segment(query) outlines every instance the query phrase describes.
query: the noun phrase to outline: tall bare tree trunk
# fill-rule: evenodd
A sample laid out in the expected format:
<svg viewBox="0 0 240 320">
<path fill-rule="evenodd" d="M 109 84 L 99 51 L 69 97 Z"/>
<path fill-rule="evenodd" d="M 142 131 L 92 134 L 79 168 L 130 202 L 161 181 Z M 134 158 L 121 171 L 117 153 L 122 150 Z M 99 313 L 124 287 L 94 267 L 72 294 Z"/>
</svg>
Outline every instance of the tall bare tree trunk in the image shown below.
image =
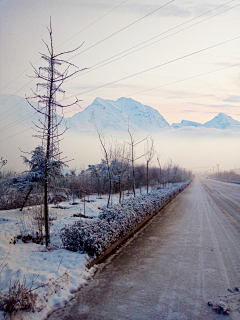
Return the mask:
<svg viewBox="0 0 240 320">
<path fill-rule="evenodd" d="M 149 165 L 149 161 L 147 161 L 147 195 L 148 193 L 148 187 L 149 179 L 148 174 L 149 170 L 148 169 Z"/>
<path fill-rule="evenodd" d="M 30 194 L 33 189 L 33 186 L 31 186 L 26 196 L 22 205 L 20 209 L 20 211 L 22 211 L 24 206 L 25 206 L 25 204 Z"/>
<path fill-rule="evenodd" d="M 35 124 L 37 133 L 36 137 L 40 138 L 41 137 L 46 144 L 45 149 L 45 155 L 44 162 L 45 160 L 44 185 L 44 207 L 45 225 L 46 247 L 48 247 L 50 240 L 49 220 L 48 199 L 49 172 L 50 168 L 50 162 L 54 156 L 56 157 L 60 155 L 58 148 L 59 136 L 57 129 L 63 119 L 55 121 L 56 107 L 68 107 L 80 101 L 77 98 L 75 103 L 71 103 L 67 105 L 62 105 L 56 102 L 55 99 L 56 92 L 66 93 L 60 88 L 64 81 L 80 71 L 85 69 L 78 70 L 70 74 L 69 73 L 69 67 L 72 66 L 76 67 L 71 63 L 61 58 L 60 56 L 73 52 L 79 49 L 81 46 L 73 50 L 62 52 L 58 54 L 54 54 L 51 20 L 50 18 L 50 28 L 47 28 L 50 36 L 50 46 L 43 41 L 47 48 L 48 54 L 41 54 L 42 58 L 49 63 L 49 67 L 41 67 L 37 70 L 32 64 L 35 74 L 34 78 L 41 79 L 45 81 L 44 83 L 39 83 L 36 85 L 47 89 L 47 94 L 41 94 L 34 92 L 34 96 L 26 98 L 29 104 L 39 113 L 45 117 L 45 123 L 39 119 L 40 125 Z M 62 64 L 66 64 L 68 65 L 62 73 L 55 70 L 55 65 L 60 65 Z M 45 105 L 45 107 L 40 106 L 36 107 L 27 99 L 38 99 L 38 102 Z M 46 71 L 46 75 L 41 73 Z"/>
</svg>

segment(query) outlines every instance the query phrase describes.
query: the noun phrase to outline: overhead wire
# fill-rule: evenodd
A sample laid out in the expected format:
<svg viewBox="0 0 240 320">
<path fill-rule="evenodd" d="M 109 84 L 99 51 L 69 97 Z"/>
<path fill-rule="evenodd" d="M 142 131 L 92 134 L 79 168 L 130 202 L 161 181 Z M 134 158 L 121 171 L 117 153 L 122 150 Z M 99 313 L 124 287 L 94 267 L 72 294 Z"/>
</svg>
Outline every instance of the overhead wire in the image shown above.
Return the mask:
<svg viewBox="0 0 240 320">
<path fill-rule="evenodd" d="M 213 73 L 226 69 L 234 67 L 240 65 L 240 63 L 236 63 L 238 64 L 235 64 L 225 67 L 211 71 L 200 74 L 190 77 L 186 78 L 176 81 L 161 85 L 156 87 L 150 88 L 137 92 L 133 93 L 129 95 L 124 96 L 125 98 L 130 97 L 137 94 L 148 91 L 171 85 L 177 83 L 185 81 L 202 76 Z M 82 131 L 78 131 L 72 134 L 76 134 Z"/>
<path fill-rule="evenodd" d="M 19 119 L 18 119 L 2 128 L 1 128 L 0 132 L 2 132 L 10 128 L 15 126 L 24 121 L 30 118 L 35 114 L 39 112 L 36 111 L 34 112 L 30 112 L 27 117 L 25 116 L 23 116 Z M 22 119 L 24 120 L 21 120 Z M 20 120 L 22 121 L 19 121 Z"/>
<path fill-rule="evenodd" d="M 2 132 L 10 128 L 15 126 L 24 121 L 32 117 L 33 115 L 38 113 L 37 111 L 33 111 L 31 112 L 26 116 L 27 115 L 25 115 L 11 123 L 0 129 L 0 132 Z M 68 113 L 71 112 L 73 112 L 78 110 L 80 109 L 73 109 L 75 110 L 71 110 L 63 113 L 63 116 Z M 61 108 L 60 106 L 59 108 Z M 59 116 L 61 116 L 60 114 Z M 64 120 L 64 117 L 63 118 Z"/>
<path fill-rule="evenodd" d="M 65 41 L 55 48 L 61 47 L 60 46 L 62 45 L 70 40 L 74 37 L 88 28 L 97 22 L 110 13 L 129 0 L 125 0 L 106 13 L 83 29 L 77 33 L 76 34 Z M 34 81 L 34 79 L 33 79 L 25 85 L 23 86 L 18 90 L 1 102 L 2 103 L 6 101 L 12 97 L 14 95 L 20 91 L 28 85 Z M 9 83 L 4 87 L 0 89 L 0 91 L 6 88 L 8 85 L 12 83 L 27 71 L 32 67 L 30 67 L 28 68 L 15 78 Z M 11 110 L 16 107 L 19 103 L 18 104 L 12 107 L 6 111 L 2 114 L 0 115 L 3 115 Z M 33 64 L 35 64 L 41 60 L 41 58 L 40 58 Z M 4 120 L 6 118 L 5 116 Z"/>
<path fill-rule="evenodd" d="M 36 79 L 32 79 L 32 80 L 23 86 L 18 90 L 6 98 L 5 100 L 1 101 L 1 103 L 2 103 L 8 100 L 9 99 L 24 88 L 25 87 L 34 81 Z M 10 108 L 1 114 L 1 116 L 13 109 L 13 108 L 19 104 L 18 102 L 18 104 Z"/>
<path fill-rule="evenodd" d="M 234 67 L 240 65 L 240 63 L 236 64 L 235 64 L 225 67 L 211 71 L 200 74 L 190 77 L 186 78 L 176 81 L 165 84 L 155 87 L 144 90 L 137 92 L 131 94 L 124 97 L 128 97 L 148 91 L 171 85 L 176 83 L 185 81 L 202 76 L 213 73 L 218 72 L 222 70 Z M 72 112 L 79 110 L 80 109 L 76 109 L 64 113 L 64 114 Z M 1 142 L 7 139 L 17 135 L 16 133 L 15 135 L 8 137 L 0 141 Z M 19 134 L 20 134 L 26 131 L 32 129 L 30 128 L 18 133 Z M 79 131 L 77 132 L 73 133 L 75 134 L 81 132 Z"/>
<path fill-rule="evenodd" d="M 56 47 L 57 48 L 61 46 L 72 39 L 73 38 L 91 26 L 97 22 L 110 13 L 126 2 L 129 0 L 126 0 L 122 2 L 118 5 L 109 11 L 93 22 L 89 24 L 89 25 L 85 27 L 74 35 L 65 41 L 61 43 L 61 44 Z M 235 0 L 231 0 L 233 1 Z"/>
<path fill-rule="evenodd" d="M 209 17 L 189 26 L 169 35 L 144 46 L 124 55 L 113 60 L 110 60 L 141 45 L 148 42 L 153 39 L 171 31 L 174 29 L 178 28 L 180 26 L 189 22 L 197 19 L 202 16 L 207 14 L 212 11 L 224 6 L 225 5 L 222 5 L 196 17 L 185 22 L 158 35 L 139 44 L 132 47 L 104 60 L 93 65 L 86 71 L 66 81 L 67 82 L 82 76 L 88 73 L 96 70 L 111 63 L 116 61 L 125 57 L 141 50 L 156 43 L 166 39 L 181 32 L 199 24 L 215 17 L 225 12 L 240 6 L 240 4 L 239 4 L 235 6 L 227 9 L 210 17 Z M 232 0 L 228 2 L 226 4 L 230 2 L 235 1 L 236 0 Z M 108 62 L 104 64 L 101 64 L 105 62 Z"/>
<path fill-rule="evenodd" d="M 108 36 L 101 40 L 91 46 L 80 52 L 69 58 L 68 61 L 85 52 L 101 43 L 105 41 L 126 29 L 133 25 L 142 20 L 148 16 L 165 7 L 171 3 L 175 1 L 176 0 L 172 0 L 167 3 L 156 9 L 155 9 L 149 13 L 138 19 L 124 27 Z"/>
<path fill-rule="evenodd" d="M 8 137 L 1 140 L 0 141 L 1 142 L 8 139 L 18 135 L 22 133 L 32 129 L 33 128 L 30 128 L 26 129 L 13 135 Z"/>
<path fill-rule="evenodd" d="M 129 0 L 126 0 L 122 2 L 109 11 L 93 22 L 91 23 L 80 31 L 78 32 L 74 35 L 68 39 L 66 40 L 56 47 L 57 48 L 64 44 L 73 38 L 77 35 L 79 34 L 94 24 L 113 11 L 123 4 Z M 20 74 L 6 85 L 4 87 L 0 88 L 0 92 L 1 91 L 4 89 L 13 82 L 17 79 L 27 71 L 31 68 L 31 66 L 26 69 Z M 33 65 L 40 61 L 41 59 L 40 57 L 38 60 L 33 63 Z M 17 93 L 16 91 L 13 95 Z M 27 86 L 29 84 L 28 82 Z"/>
<path fill-rule="evenodd" d="M 61 101 L 76 97 L 79 95 L 82 95 L 90 92 L 116 83 L 130 78 L 144 73 L 164 66 L 172 63 L 186 58 L 205 51 L 216 47 L 230 42 L 240 38 L 240 36 L 233 38 L 211 46 L 205 48 L 191 53 L 180 57 L 161 64 L 155 66 L 141 71 L 133 74 L 114 81 L 108 83 L 103 85 L 97 86 L 97 87 L 86 90 L 72 96 L 67 97 L 64 99 L 60 100 L 61 103 Z M 12 124 L 15 124 L 16 120 L 15 122 Z"/>
<path fill-rule="evenodd" d="M 29 128 L 19 132 L 18 133 L 11 136 L 3 139 L 1 140 L 0 141 L 1 142 L 8 139 L 20 134 L 27 131 L 32 129 L 32 127 Z M 76 110 L 72 110 L 70 111 L 64 112 L 64 115 L 67 113 L 73 112 L 78 110 L 80 109 L 74 109 Z M 65 120 L 68 120 L 64 118 L 62 118 Z"/>
<path fill-rule="evenodd" d="M 227 9 L 223 11 L 194 24 L 178 31 L 172 34 L 158 40 L 138 49 L 111 61 L 108 60 L 110 60 L 116 57 L 137 47 L 154 39 L 175 29 L 190 22 L 199 18 L 204 15 L 205 15 L 222 7 L 236 0 L 231 0 L 221 5 L 202 14 L 185 22 L 178 25 L 170 29 L 151 38 L 145 41 L 119 53 L 96 64 L 90 67 L 90 70 L 86 71 L 82 73 L 77 76 L 67 80 L 66 82 L 70 81 L 85 74 L 93 71 L 109 64 L 129 55 L 145 48 L 163 40 L 194 26 L 221 14 L 225 12 L 235 8 L 235 7 L 240 6 L 240 4 L 237 5 L 233 7 Z M 22 87 L 16 92 L 13 95 L 20 91 L 21 90 L 29 84 L 35 80 L 33 79 L 27 84 Z M 6 111 L 1 115 L 3 115 L 8 112 L 16 106 L 19 104 L 17 104 Z M 118 7 L 126 1 L 125 1 L 113 9 L 108 12 L 107 14 L 109 13 Z M 98 65 L 103 63 L 107 61 L 109 62 L 99 66 Z M 3 102 L 10 98 L 11 96 L 9 97 L 1 102 Z M 103 16 L 102 17 L 95 21 L 94 23 L 102 18 Z M 82 31 L 86 29 L 87 27 L 82 30 Z M 158 9 L 155 10 L 159 10 L 159 7 Z"/>
<path fill-rule="evenodd" d="M 230 42 L 240 38 L 240 36 L 233 38 L 214 45 L 196 51 L 191 53 L 169 61 L 152 67 L 141 71 L 122 78 L 109 82 L 109 83 L 98 86 L 95 87 L 81 92 L 77 94 L 67 97 L 66 98 L 61 100 L 61 101 L 76 97 L 90 92 L 119 82 L 133 77 L 144 73 L 164 66 L 169 64 L 186 58 L 205 51 L 213 48 Z"/>
<path fill-rule="evenodd" d="M 231 41 L 235 40 L 236 39 L 240 37 L 238 37 L 233 39 L 225 41 L 221 43 L 204 49 L 190 54 L 173 60 L 169 62 L 156 66 L 152 68 L 147 69 L 137 73 L 123 78 L 107 84 L 93 88 L 89 90 L 79 93 L 78 95 L 82 94 L 98 89 L 109 85 L 115 83 L 142 73 L 164 65 L 187 57 L 189 56 L 200 52 L 211 48 L 225 43 Z M 207 13 L 216 9 L 223 6 L 224 5 L 222 5 L 218 7 L 207 12 Z M 67 99 L 77 96 L 75 95 L 65 98 Z M 184 81 L 185 80 L 181 80 L 174 82 L 175 83 L 182 81 Z M 225 5 L 233 1 L 235 0 L 233 0 L 226 3 L 225 4 Z M 198 18 L 199 16 L 198 17 L 191 19 L 191 21 Z M 13 121 L 15 122 L 9 125 L 8 126 L 15 124 L 16 121 Z M 198 77 L 196 76 L 192 77 L 189 78 L 191 78 Z M 131 95 L 138 94 L 139 93 L 135 93 Z M 225 10 L 226 11 L 231 9 L 232 8 Z M 207 14 L 205 13 L 200 16 Z M 148 89 L 146 91 L 150 90 L 152 89 Z M 212 17 L 207 18 L 208 19 Z M 189 19 L 188 23 L 190 21 Z M 11 110 L 13 108 L 12 106 Z M 207 19 L 203 20 L 204 21 Z M 218 14 L 220 14 L 219 12 Z M 185 23 L 187 23 L 186 21 Z M 210 71 L 209 73 L 211 73 Z M 71 110 L 70 112 L 72 112 Z M 22 122 L 21 120 L 20 122 Z M 17 122 L 16 124 L 18 124 Z"/>
<path fill-rule="evenodd" d="M 79 53 L 80 54 L 88 50 L 111 37 L 117 34 L 131 26 L 136 23 L 140 21 L 150 15 L 166 6 L 171 3 L 175 1 L 176 0 L 172 0 L 162 6 L 154 10 L 149 13 L 138 19 L 132 23 L 119 30 L 111 35 L 101 40 L 90 47 Z M 9 99 L 11 99 L 9 98 L 17 93 L 32 82 L 34 81 L 34 79 L 22 87 L 18 90 L 3 101 L 2 102 L 2 103 Z M 104 16 L 105 16 L 127 1 L 128 0 L 124 1 L 120 4 L 111 10 L 106 14 Z M 91 26 L 94 23 L 92 23 L 82 30 L 79 33 Z M 2 115 L 9 111 L 10 110 L 16 106 L 13 106 L 13 107 L 3 113 Z M 30 66 L 29 68 L 24 71 L 21 75 L 25 72 L 31 68 Z M 103 16 L 95 21 L 96 22 L 100 20 Z M 20 74 L 18 77 L 14 79 L 11 83 L 20 76 Z M 40 61 L 41 58 L 37 60 L 37 62 Z M 69 39 L 64 42 L 71 40 Z M 73 58 L 74 56 L 69 59 L 69 60 Z M 63 44 L 63 43 L 58 46 L 58 47 Z M 6 87 L 5 85 L 4 89 Z M 235 0 L 230 0 L 233 1 Z M 0 90 L 2 90 L 1 88 Z"/>
<path fill-rule="evenodd" d="M 206 72 L 196 75 L 182 79 L 174 81 L 169 83 L 154 87 L 150 88 L 140 91 L 124 96 L 127 97 L 131 97 L 131 96 L 139 94 L 145 92 L 157 89 L 174 84 L 189 80 L 202 76 L 213 73 L 227 69 L 232 67 L 239 66 L 240 64 L 240 63 L 238 63 L 225 67 L 221 68 L 211 71 Z"/>
</svg>

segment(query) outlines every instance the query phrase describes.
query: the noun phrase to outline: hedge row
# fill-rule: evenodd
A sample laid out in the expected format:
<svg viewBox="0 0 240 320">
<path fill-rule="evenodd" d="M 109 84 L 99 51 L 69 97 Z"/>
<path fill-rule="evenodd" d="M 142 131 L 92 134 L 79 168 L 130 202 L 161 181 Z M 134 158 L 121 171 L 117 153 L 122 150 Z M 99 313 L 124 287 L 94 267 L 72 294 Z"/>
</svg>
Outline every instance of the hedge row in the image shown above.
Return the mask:
<svg viewBox="0 0 240 320">
<path fill-rule="evenodd" d="M 72 251 L 79 251 L 83 253 L 87 253 L 91 257 L 98 257 L 108 248 L 114 243 L 133 230 L 136 226 L 161 207 L 165 203 L 176 194 L 183 190 L 190 183 L 188 182 L 174 184 L 166 188 L 157 190 L 151 194 L 126 200 L 120 205 L 115 205 L 110 208 L 104 208 L 102 212 L 97 219 L 82 219 L 74 224 L 72 225 L 66 225 L 61 231 L 61 238 L 65 248 Z"/>
</svg>

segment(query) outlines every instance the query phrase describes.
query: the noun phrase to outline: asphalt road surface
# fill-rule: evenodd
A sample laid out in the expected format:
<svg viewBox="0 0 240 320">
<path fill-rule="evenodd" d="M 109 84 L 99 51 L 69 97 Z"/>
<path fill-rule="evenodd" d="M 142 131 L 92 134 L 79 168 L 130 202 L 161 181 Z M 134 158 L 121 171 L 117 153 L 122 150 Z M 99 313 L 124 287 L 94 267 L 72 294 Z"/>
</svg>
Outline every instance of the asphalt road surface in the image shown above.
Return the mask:
<svg viewBox="0 0 240 320">
<path fill-rule="evenodd" d="M 240 293 L 233 288 L 240 286 L 240 185 L 207 180 L 196 180 L 159 213 L 133 240 L 128 243 L 111 259 L 101 267 L 87 285 L 78 292 L 75 297 L 66 308 L 55 311 L 49 318 L 61 320 L 94 319 L 108 320 L 135 319 L 201 320 L 216 319 L 240 319 Z M 217 304 L 222 301 L 231 308 L 229 316 L 219 314 L 211 307 L 207 305 L 210 300 Z M 232 289 L 232 293 L 227 289 Z"/>
</svg>

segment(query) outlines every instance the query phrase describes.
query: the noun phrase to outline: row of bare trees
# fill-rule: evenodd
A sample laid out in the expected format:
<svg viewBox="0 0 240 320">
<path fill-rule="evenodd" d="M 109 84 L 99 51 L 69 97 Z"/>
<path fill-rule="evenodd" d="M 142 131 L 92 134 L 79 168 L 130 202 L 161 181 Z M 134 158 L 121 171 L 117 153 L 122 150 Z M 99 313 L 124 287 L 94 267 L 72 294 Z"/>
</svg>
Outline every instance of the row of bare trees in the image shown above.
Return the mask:
<svg viewBox="0 0 240 320">
<path fill-rule="evenodd" d="M 136 197 L 136 189 L 145 194 L 150 192 L 150 189 L 162 188 L 169 184 L 180 182 L 192 179 L 192 175 L 190 171 L 186 171 L 185 169 L 181 169 L 178 165 L 174 165 L 170 159 L 167 164 L 163 166 L 159 165 L 158 166 L 154 165 L 149 166 L 149 162 L 148 160 L 144 163 L 134 163 L 134 172 L 133 169 L 132 164 L 127 157 L 123 157 L 123 155 L 127 155 L 127 149 L 125 144 L 120 145 L 116 142 L 110 149 L 106 149 L 108 158 L 108 162 L 104 159 L 98 164 L 88 166 L 87 170 L 80 170 L 78 174 L 76 169 L 65 175 L 64 182 L 64 186 L 65 190 L 70 190 L 73 204 L 77 198 L 89 199 L 89 195 L 96 194 L 100 199 L 104 193 L 108 195 L 108 207 L 111 202 L 111 196 L 114 194 L 119 194 L 119 204 L 123 201 L 125 196 L 131 193 Z"/>
<path fill-rule="evenodd" d="M 169 184 L 188 180 L 192 178 L 191 172 L 181 169 L 178 165 L 174 164 L 170 158 L 166 165 L 161 165 L 159 154 L 156 159 L 159 160 L 150 166 L 150 158 L 151 154 L 145 154 L 145 161 L 140 163 L 136 162 L 137 156 L 132 163 L 131 153 L 126 143 L 121 143 L 115 142 L 106 146 L 106 150 L 108 162 L 103 158 L 99 164 L 89 165 L 87 169 L 71 170 L 65 174 L 53 175 L 49 186 L 50 190 L 48 201 L 55 198 L 57 203 L 60 195 L 67 198 L 74 204 L 77 198 L 83 199 L 84 202 L 89 200 L 89 195 L 96 194 L 100 199 L 104 193 L 108 195 L 108 206 L 110 203 L 112 194 L 119 194 L 119 203 L 121 203 L 125 195 L 131 193 L 136 197 L 136 189 L 149 193 L 150 189 L 161 188 Z M 3 173 L 0 179 L 0 187 L 1 191 L 0 200 L 0 209 L 4 209 L 21 208 L 23 204 L 28 205 L 41 204 L 43 200 L 43 185 L 42 181 L 31 174 L 35 172 L 27 171 L 20 174 L 13 172 Z M 29 196 L 29 190 L 31 190 L 31 194 Z"/>
<path fill-rule="evenodd" d="M 235 182 L 240 183 L 240 169 L 234 169 L 236 170 L 225 171 L 217 172 L 213 174 L 212 173 L 209 177 L 213 179 L 224 180 L 232 182 Z"/>
<path fill-rule="evenodd" d="M 93 119 L 93 123 L 99 139 L 102 151 L 103 157 L 102 163 L 95 166 L 89 166 L 92 176 L 98 177 L 98 182 L 96 183 L 100 186 L 99 177 L 104 176 L 103 180 L 108 182 L 108 201 L 107 206 L 109 206 L 111 194 L 116 188 L 116 184 L 119 194 L 119 202 L 121 202 L 122 194 L 122 190 L 131 188 L 135 198 L 136 194 L 136 176 L 138 171 L 138 180 L 137 188 L 145 186 L 148 194 L 150 185 L 156 184 L 163 185 L 167 183 L 178 182 L 191 179 L 191 173 L 184 170 L 180 169 L 178 165 L 173 165 L 171 159 L 168 160 L 167 168 L 162 168 L 159 152 L 157 156 L 158 169 L 154 168 L 150 168 L 150 164 L 157 152 L 155 147 L 153 138 L 149 135 L 141 139 L 135 139 L 134 132 L 130 127 L 129 120 L 127 130 L 129 138 L 128 140 L 124 140 L 120 143 L 116 141 L 106 140 L 94 121 Z M 136 150 L 138 146 L 144 142 L 144 149 L 143 153 L 139 155 Z M 145 162 L 140 165 L 136 163 L 142 162 L 145 157 Z M 154 178 L 149 174 L 155 171 Z"/>
</svg>

